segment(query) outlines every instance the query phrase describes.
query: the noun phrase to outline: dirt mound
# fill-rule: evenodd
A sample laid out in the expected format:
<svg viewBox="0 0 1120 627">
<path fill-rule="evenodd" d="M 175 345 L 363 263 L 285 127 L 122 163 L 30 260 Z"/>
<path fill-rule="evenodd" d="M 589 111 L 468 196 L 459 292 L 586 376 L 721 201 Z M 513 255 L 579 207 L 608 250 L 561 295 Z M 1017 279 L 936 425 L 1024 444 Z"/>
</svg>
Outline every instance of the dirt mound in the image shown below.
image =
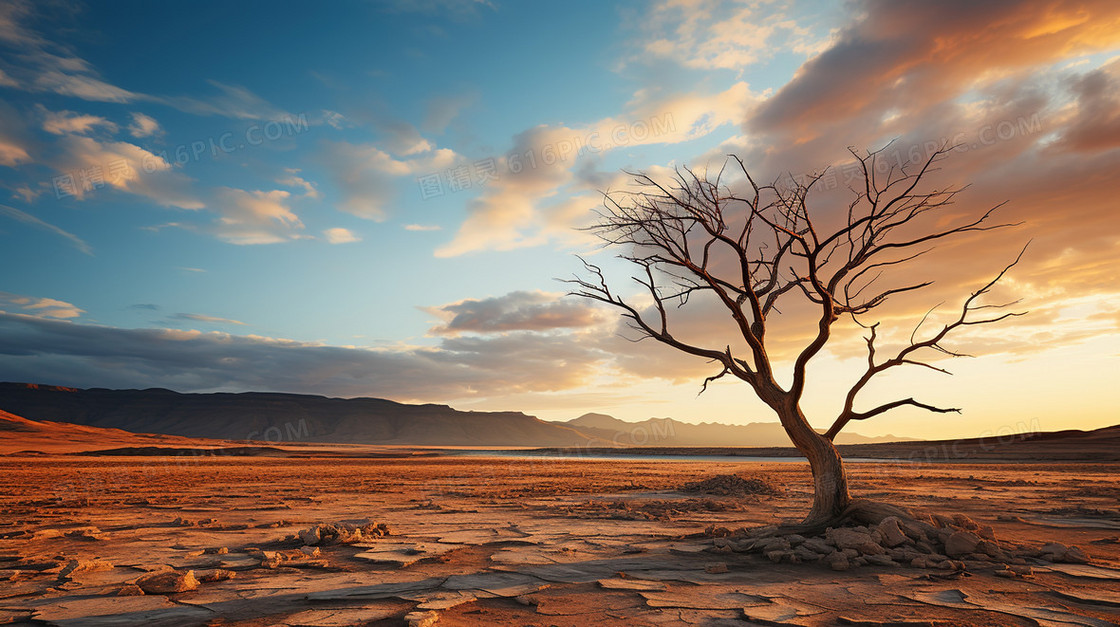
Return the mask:
<svg viewBox="0 0 1120 627">
<path fill-rule="evenodd" d="M 758 478 L 744 478 L 737 475 L 730 474 L 726 475 L 719 475 L 703 480 L 686 483 L 680 487 L 680 491 L 684 492 L 723 496 L 773 495 L 779 495 L 783 492 L 780 486 L 766 480 Z"/>
</svg>

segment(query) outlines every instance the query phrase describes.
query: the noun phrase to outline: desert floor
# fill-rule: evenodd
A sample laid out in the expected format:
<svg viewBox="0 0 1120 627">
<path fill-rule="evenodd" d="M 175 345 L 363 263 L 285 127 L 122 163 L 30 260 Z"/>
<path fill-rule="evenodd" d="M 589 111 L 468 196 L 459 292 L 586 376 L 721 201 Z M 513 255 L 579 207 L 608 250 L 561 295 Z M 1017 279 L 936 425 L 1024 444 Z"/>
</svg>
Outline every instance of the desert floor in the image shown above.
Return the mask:
<svg viewBox="0 0 1120 627">
<path fill-rule="evenodd" d="M 808 468 L 800 463 L 715 463 L 672 461 L 564 461 L 445 457 L 366 459 L 9 457 L 0 460 L 0 623 L 67 625 L 543 625 L 783 624 L 1110 625 L 1120 620 L 1120 485 L 1115 464 L 1050 465 L 850 463 L 854 493 L 923 511 L 964 514 L 995 529 L 997 539 L 1039 543 L 1054 541 L 1082 547 L 1093 565 L 1034 565 L 1034 575 L 1005 579 L 983 569 L 960 572 L 869 565 L 838 573 L 818 564 L 773 564 L 761 556 L 717 551 L 703 532 L 712 525 L 735 528 L 795 519 L 808 508 Z M 785 488 L 785 495 L 728 497 L 677 491 L 688 481 L 730 473 L 771 479 Z M 386 523 L 392 535 L 305 549 L 297 534 L 315 525 Z M 163 571 L 189 591 L 123 596 L 146 573 Z"/>
</svg>

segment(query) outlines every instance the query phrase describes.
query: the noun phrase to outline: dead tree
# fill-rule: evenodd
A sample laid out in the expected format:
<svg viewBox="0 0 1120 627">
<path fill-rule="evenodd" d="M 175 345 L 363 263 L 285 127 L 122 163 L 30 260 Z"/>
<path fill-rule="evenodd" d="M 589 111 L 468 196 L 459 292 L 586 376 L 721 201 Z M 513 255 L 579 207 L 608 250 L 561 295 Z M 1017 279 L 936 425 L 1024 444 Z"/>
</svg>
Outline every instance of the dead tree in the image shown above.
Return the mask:
<svg viewBox="0 0 1120 627">
<path fill-rule="evenodd" d="M 592 230 L 610 246 L 624 248 L 619 257 L 641 268 L 633 278 L 652 302 L 629 300 L 610 288 L 601 268 L 581 259 L 588 274 L 567 281 L 576 286 L 571 293 L 617 307 L 643 339 L 650 338 L 685 353 L 712 361 L 721 370 L 705 380 L 702 387 L 729 374 L 743 381 L 776 414 L 793 444 L 808 459 L 814 480 L 814 501 L 804 526 L 818 526 L 848 514 L 853 507 L 842 459 L 832 441 L 849 422 L 866 420 L 905 405 L 940 413 L 960 411 L 906 398 L 857 411 L 856 398 L 873 378 L 900 366 L 914 366 L 946 371 L 927 361 L 932 354 L 957 355 L 941 343 L 952 332 L 970 326 L 993 323 L 1022 313 L 991 312 L 1014 303 L 995 305 L 980 302 L 1018 259 L 965 299 L 958 316 L 921 340 L 923 317 L 902 349 L 885 359 L 875 352 L 879 323 L 867 321 L 890 297 L 927 288 L 932 281 L 903 282 L 890 288 L 876 285 L 884 272 L 893 276 L 946 238 L 1015 225 L 991 223 L 997 207 L 956 226 L 939 226 L 935 217 L 955 200 L 960 188 L 921 190 L 923 182 L 953 147 L 944 147 L 925 161 L 879 171 L 883 149 L 861 155 L 850 149 L 861 167 L 862 179 L 843 215 L 810 210 L 809 196 L 822 175 L 766 185 L 757 184 L 739 157 L 727 160 L 745 175 L 738 192 L 721 182 L 723 169 L 714 178 L 679 168 L 671 183 L 659 183 L 647 174 L 635 174 L 636 191 L 605 195 L 604 210 Z M 802 410 L 807 367 L 834 336 L 835 324 L 846 316 L 867 329 L 867 370 L 848 391 L 842 409 L 825 434 L 813 429 Z M 696 346 L 673 335 L 669 307 L 687 305 L 698 293 L 715 297 L 735 325 L 735 337 L 717 346 Z M 777 381 L 766 334 L 789 301 L 795 300 L 810 311 L 809 341 L 796 355 L 785 387 Z"/>
</svg>

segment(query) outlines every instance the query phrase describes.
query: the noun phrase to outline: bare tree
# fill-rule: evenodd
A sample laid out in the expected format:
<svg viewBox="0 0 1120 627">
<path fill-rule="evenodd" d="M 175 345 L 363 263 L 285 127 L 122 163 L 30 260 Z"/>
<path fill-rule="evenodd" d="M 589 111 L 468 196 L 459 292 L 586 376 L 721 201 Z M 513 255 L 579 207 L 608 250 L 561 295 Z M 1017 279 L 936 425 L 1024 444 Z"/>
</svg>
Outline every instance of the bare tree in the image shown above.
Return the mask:
<svg viewBox="0 0 1120 627">
<path fill-rule="evenodd" d="M 939 226 L 934 216 L 952 203 L 960 188 L 920 190 L 921 184 L 953 147 L 944 146 L 927 160 L 878 173 L 883 149 L 861 155 L 850 149 L 861 167 L 862 180 L 843 216 L 834 214 L 832 227 L 825 228 L 829 216 L 810 209 L 809 196 L 822 174 L 786 186 L 757 184 L 740 158 L 732 157 L 745 178 L 739 194 L 721 182 L 725 170 L 712 177 L 679 168 L 671 184 L 659 183 L 647 174 L 635 174 L 636 191 L 606 195 L 601 220 L 590 229 L 608 244 L 624 248 L 619 257 L 638 266 L 637 280 L 653 303 L 638 306 L 610 288 L 601 268 L 584 260 L 587 275 L 567 281 L 575 285 L 573 294 L 616 306 L 640 334 L 688 354 L 711 360 L 721 370 L 704 381 L 703 386 L 729 374 L 743 381 L 775 412 L 795 447 L 808 459 L 814 480 L 814 501 L 804 526 L 819 526 L 849 513 L 857 503 L 851 498 L 842 459 L 832 441 L 849 422 L 866 420 L 905 405 L 940 413 L 960 411 L 905 398 L 860 411 L 855 400 L 875 376 L 904 365 L 946 371 L 926 361 L 932 354 L 957 355 L 941 343 L 950 333 L 969 326 L 987 324 L 1022 314 L 993 311 L 1013 304 L 981 304 L 982 300 L 1018 259 L 965 299 L 958 317 L 921 340 L 924 316 L 903 348 L 885 359 L 875 352 L 879 323 L 865 321 L 893 296 L 926 288 L 932 281 L 905 282 L 891 287 L 876 285 L 884 272 L 907 266 L 945 238 L 1014 225 L 991 223 L 996 206 L 976 218 L 954 226 Z M 843 408 L 825 434 L 813 429 L 802 410 L 807 367 L 833 337 L 835 324 L 845 315 L 867 329 L 867 370 L 845 395 Z M 715 296 L 734 323 L 738 335 L 720 346 L 700 346 L 681 340 L 671 332 L 670 306 L 684 306 L 697 294 Z M 784 388 L 776 379 L 767 336 L 771 321 L 791 300 L 811 309 L 808 343 L 796 353 L 790 382 Z"/>
</svg>

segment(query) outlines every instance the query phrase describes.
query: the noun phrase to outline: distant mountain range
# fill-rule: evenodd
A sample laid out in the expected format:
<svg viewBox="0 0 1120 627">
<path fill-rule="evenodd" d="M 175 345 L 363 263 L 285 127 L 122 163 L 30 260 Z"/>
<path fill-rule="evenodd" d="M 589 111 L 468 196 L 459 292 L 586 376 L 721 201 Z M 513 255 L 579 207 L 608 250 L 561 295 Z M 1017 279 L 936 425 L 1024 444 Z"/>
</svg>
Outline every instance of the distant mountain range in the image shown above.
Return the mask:
<svg viewBox="0 0 1120 627">
<path fill-rule="evenodd" d="M 638 422 L 627 422 L 605 414 L 589 413 L 572 420 L 556 423 L 574 428 L 587 434 L 623 447 L 694 447 L 733 446 L 790 446 L 790 440 L 778 422 L 756 422 L 743 425 L 734 425 L 719 423 L 687 423 L 669 418 L 653 418 Z M 877 437 L 870 437 L 852 433 L 840 433 L 837 438 L 837 444 L 859 444 L 910 441 L 914 439 L 890 435 Z"/>
<path fill-rule="evenodd" d="M 731 425 L 715 423 L 691 424 L 665 418 L 632 423 L 601 414 L 586 414 L 568 422 L 547 422 L 519 412 L 462 412 L 445 405 L 414 405 L 373 398 L 340 399 L 320 396 L 274 393 L 229 393 L 187 394 L 156 388 L 141 390 L 78 389 L 25 383 L 0 383 L 0 410 L 34 421 L 50 421 L 144 433 L 226 440 L 268 442 L 274 444 L 304 442 L 430 446 L 536 447 L 689 446 L 789 446 L 789 441 L 778 423 Z M 844 433 L 842 443 L 866 443 L 904 440 L 892 437 L 871 438 Z"/>
</svg>

